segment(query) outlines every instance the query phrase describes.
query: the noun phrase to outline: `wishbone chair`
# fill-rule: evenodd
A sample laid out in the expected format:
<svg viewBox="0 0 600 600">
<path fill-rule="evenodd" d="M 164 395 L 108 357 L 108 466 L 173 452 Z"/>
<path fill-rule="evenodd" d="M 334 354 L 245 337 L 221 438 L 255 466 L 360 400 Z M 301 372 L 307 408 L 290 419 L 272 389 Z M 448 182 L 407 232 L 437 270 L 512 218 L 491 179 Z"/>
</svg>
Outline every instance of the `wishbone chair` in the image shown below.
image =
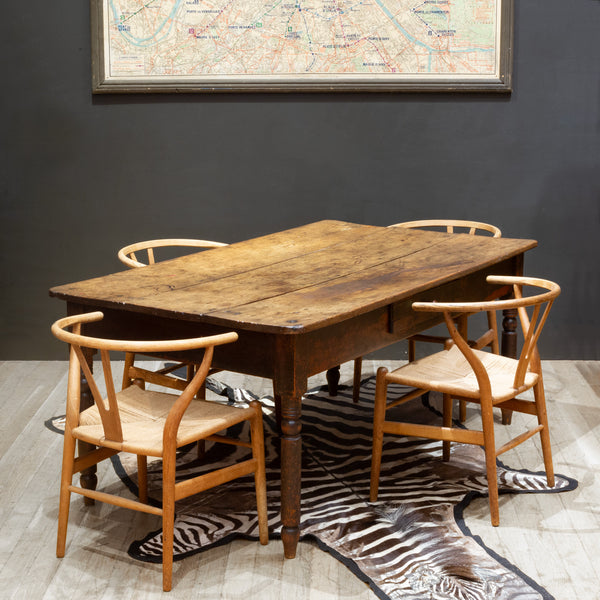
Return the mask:
<svg viewBox="0 0 600 600">
<path fill-rule="evenodd" d="M 93 337 L 82 333 L 83 326 L 103 319 L 101 311 L 62 318 L 52 325 L 53 335 L 70 345 L 70 356 L 57 540 L 57 557 L 64 557 L 71 492 L 118 506 L 161 516 L 163 527 L 163 589 L 168 592 L 172 586 L 173 542 L 175 501 L 198 493 L 245 475 L 254 474 L 260 542 L 267 545 L 268 537 L 266 491 L 262 414 L 260 402 L 254 401 L 244 408 L 198 399 L 194 399 L 208 374 L 215 346 L 236 342 L 238 335 L 233 332 L 206 337 L 163 341 L 128 341 Z M 203 358 L 191 381 L 186 383 L 180 394 L 144 390 L 134 385 L 116 392 L 111 370 L 111 352 L 167 353 L 203 348 Z M 137 454 L 138 466 L 139 500 L 73 485 L 73 475 L 120 452 Z M 176 453 L 179 448 L 200 440 L 207 440 L 251 448 L 251 457 L 230 465 L 189 479 L 179 480 L 176 476 Z M 147 479 L 147 457 L 162 458 L 162 507 L 148 504 Z M 100 350 L 107 397 L 102 396 L 85 357 L 87 349 Z M 92 406 L 80 412 L 80 370 L 85 375 L 95 402 Z M 250 439 L 229 438 L 222 434 L 227 428 L 245 421 L 249 421 Z M 77 439 L 97 447 L 91 452 L 76 457 Z"/>
<path fill-rule="evenodd" d="M 488 276 L 487 281 L 512 291 L 512 298 L 492 301 L 472 302 L 414 302 L 413 310 L 442 313 L 453 343 L 449 348 L 421 359 L 416 360 L 390 372 L 384 367 L 378 368 L 376 382 L 370 500 L 377 500 L 383 440 L 384 434 L 419 437 L 442 440 L 443 444 L 443 460 L 449 460 L 451 441 L 484 446 L 491 518 L 492 525 L 499 525 L 499 515 L 496 458 L 539 432 L 548 486 L 555 486 L 541 365 L 537 343 L 553 302 L 560 293 L 560 287 L 551 281 L 529 277 L 503 276 Z M 454 320 L 455 315 L 517 308 L 524 340 L 519 359 L 513 359 L 472 347 L 459 331 Z M 385 419 L 386 411 L 430 391 L 443 393 L 443 411 L 442 426 L 432 426 Z M 536 416 L 537 425 L 516 437 L 499 448 L 495 447 L 493 408 L 498 407 Z M 481 430 L 475 431 L 453 427 L 452 406 L 453 397 L 481 405 Z M 387 403 L 387 387 L 390 383 L 406 385 L 414 389 L 396 400 Z M 523 295 L 523 288 L 531 286 L 544 291 L 528 297 Z M 518 399 L 519 395 L 533 387 L 534 400 Z"/>
</svg>

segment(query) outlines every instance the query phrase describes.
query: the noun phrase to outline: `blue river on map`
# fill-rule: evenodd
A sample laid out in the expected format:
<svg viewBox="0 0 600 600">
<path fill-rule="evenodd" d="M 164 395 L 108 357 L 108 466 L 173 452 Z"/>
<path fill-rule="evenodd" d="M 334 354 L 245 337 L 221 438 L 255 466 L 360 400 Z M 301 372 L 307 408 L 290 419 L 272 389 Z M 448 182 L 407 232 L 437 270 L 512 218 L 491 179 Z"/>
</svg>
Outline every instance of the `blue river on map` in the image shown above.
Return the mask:
<svg viewBox="0 0 600 600">
<path fill-rule="evenodd" d="M 175 0 L 171 11 L 157 27 L 154 33 L 145 38 L 137 38 L 131 35 L 128 31 L 122 30 L 120 32 L 130 43 L 136 46 L 146 46 L 155 44 L 168 35 L 173 25 L 175 16 L 183 0 Z M 114 4 L 114 0 L 110 0 L 109 4 L 112 12 L 114 21 L 117 25 L 121 24 L 121 19 Z M 162 31 L 167 23 L 170 23 L 169 27 L 164 31 Z M 151 0 L 144 6 L 147 6 L 154 2 Z"/>
</svg>

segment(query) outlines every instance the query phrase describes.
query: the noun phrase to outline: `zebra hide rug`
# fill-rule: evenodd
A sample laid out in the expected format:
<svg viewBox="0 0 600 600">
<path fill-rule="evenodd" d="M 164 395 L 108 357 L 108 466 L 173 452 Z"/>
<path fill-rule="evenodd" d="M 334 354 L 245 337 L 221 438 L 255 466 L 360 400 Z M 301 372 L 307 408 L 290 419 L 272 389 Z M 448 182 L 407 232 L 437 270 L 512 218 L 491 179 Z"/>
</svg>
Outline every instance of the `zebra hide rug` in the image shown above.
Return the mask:
<svg viewBox="0 0 600 600">
<path fill-rule="evenodd" d="M 479 447 L 453 444 L 450 462 L 441 461 L 441 442 L 386 436 L 381 471 L 379 501 L 369 503 L 369 488 L 374 377 L 363 382 L 359 404 L 352 403 L 351 389 L 341 387 L 337 397 L 330 397 L 324 388 L 307 393 L 302 406 L 302 504 L 301 539 L 310 537 L 368 583 L 379 598 L 397 600 L 448 599 L 475 600 L 552 598 L 544 589 L 470 535 L 462 519 L 463 510 L 475 496 L 487 496 L 484 455 Z M 253 478 L 248 476 L 178 503 L 175 531 L 175 559 L 180 559 L 236 537 L 258 538 Z M 273 400 L 263 397 L 270 536 L 278 538 L 281 526 L 279 514 L 279 468 Z M 500 493 L 571 491 L 578 483 L 569 478 L 557 475 L 555 488 L 547 489 L 545 475 L 514 470 L 499 463 L 498 473 Z M 198 461 L 196 446 L 183 449 L 178 459 L 179 478 L 207 470 L 249 451 L 241 446 L 207 445 L 205 459 Z M 161 562 L 161 531 L 131 544 L 129 554 L 138 560 Z M 124 482 L 136 493 L 136 457 L 113 457 L 113 464 Z M 427 403 L 416 400 L 393 410 L 411 411 L 410 418 L 427 422 L 439 418 L 436 410 Z M 160 498 L 160 463 L 149 464 L 149 492 L 157 504 Z M 229 403 L 242 401 L 251 394 L 208 381 L 215 391 L 228 398 Z M 390 386 L 389 395 L 402 393 L 400 386 Z"/>
</svg>

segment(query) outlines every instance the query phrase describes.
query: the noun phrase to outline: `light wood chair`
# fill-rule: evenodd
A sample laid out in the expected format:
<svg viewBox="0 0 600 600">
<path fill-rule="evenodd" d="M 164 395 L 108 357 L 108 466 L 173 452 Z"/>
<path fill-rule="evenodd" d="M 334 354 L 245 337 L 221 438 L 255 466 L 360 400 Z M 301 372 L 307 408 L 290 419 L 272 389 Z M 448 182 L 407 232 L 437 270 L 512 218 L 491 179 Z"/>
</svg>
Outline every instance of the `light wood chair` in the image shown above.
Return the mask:
<svg viewBox="0 0 600 600">
<path fill-rule="evenodd" d="M 428 219 L 403 222 L 388 226 L 412 229 L 421 229 L 437 231 L 444 231 L 448 233 L 462 233 L 472 235 L 488 235 L 495 238 L 501 237 L 501 230 L 493 225 L 476 221 L 443 219 Z M 499 348 L 497 330 L 497 321 L 494 313 L 487 313 L 488 329 L 479 336 L 477 340 L 470 340 L 471 345 L 479 345 L 484 338 L 487 340 L 486 345 L 490 346 L 495 354 L 499 354 Z M 408 359 L 411 363 L 416 357 L 416 342 L 436 343 L 443 345 L 451 344 L 451 340 L 446 336 L 426 334 L 415 334 L 407 339 L 408 345 Z M 362 356 L 354 360 L 353 401 L 358 401 L 362 371 Z M 460 332 L 465 338 L 468 334 L 467 319 L 468 315 L 458 315 L 457 320 L 457 326 Z M 460 420 L 464 421 L 466 417 L 466 406 L 464 402 L 460 402 Z"/>
<path fill-rule="evenodd" d="M 138 242 L 125 246 L 118 251 L 118 258 L 122 263 L 131 268 L 140 268 L 156 263 L 155 249 L 160 248 L 194 248 L 207 249 L 227 246 L 228 244 L 220 242 L 203 240 L 172 238 L 166 238 Z M 135 360 L 135 354 L 129 352 L 126 356 L 126 366 L 123 379 L 123 387 L 127 387 L 135 380 L 138 385 L 143 385 L 143 381 L 152 382 L 159 382 L 160 385 L 174 389 L 182 390 L 181 381 L 177 376 L 178 371 L 185 369 L 185 382 L 190 382 L 198 365 L 191 362 L 178 362 L 169 364 L 154 372 L 134 366 Z M 138 258 L 138 254 L 146 252 L 144 262 Z M 210 374 L 214 374 L 220 370 L 212 369 Z M 199 392 L 204 395 L 204 387 Z"/>
<path fill-rule="evenodd" d="M 234 342 L 238 336 L 234 332 L 202 338 L 162 341 L 128 341 L 104 339 L 82 335 L 82 325 L 103 319 L 101 311 L 63 318 L 53 324 L 52 331 L 57 338 L 70 344 L 70 357 L 57 541 L 57 557 L 64 557 L 71 492 L 114 505 L 161 516 L 163 529 L 163 590 L 170 591 L 172 584 L 173 543 L 175 501 L 195 494 L 242 476 L 254 473 L 259 525 L 259 539 L 262 544 L 267 544 L 268 538 L 264 446 L 261 405 L 257 400 L 245 409 L 197 399 L 193 401 L 209 370 L 215 346 Z M 156 391 L 147 391 L 132 385 L 116 393 L 111 371 L 110 352 L 174 352 L 191 349 L 204 349 L 203 359 L 193 378 L 178 395 Z M 120 452 L 134 453 L 138 458 L 139 501 L 73 485 L 73 475 Z M 252 451 L 251 458 L 191 479 L 176 482 L 175 463 L 177 449 L 200 439 L 249 447 Z M 148 456 L 162 458 L 162 508 L 147 504 L 147 460 Z M 100 350 L 107 397 L 103 398 L 84 356 L 89 349 Z M 223 433 L 227 428 L 247 420 L 250 425 L 250 441 L 225 437 Z M 94 399 L 94 404 L 80 413 L 80 369 L 84 373 Z M 97 446 L 92 452 L 75 457 L 76 440 Z"/>
<path fill-rule="evenodd" d="M 388 227 L 420 228 L 423 229 L 440 229 L 444 230 L 448 233 L 466 233 L 472 235 L 489 233 L 493 237 L 501 237 L 501 230 L 497 227 L 493 225 L 481 222 L 467 220 L 445 219 L 427 219 L 425 220 L 418 220 L 402 222 L 391 225 Z"/>
<path fill-rule="evenodd" d="M 131 244 L 122 248 L 118 252 L 118 257 L 121 262 L 130 268 L 143 267 L 156 262 L 154 251 L 158 248 L 180 248 L 184 247 L 205 249 L 226 246 L 227 244 L 213 241 L 189 239 L 158 239 L 139 242 Z M 146 258 L 147 262 L 143 262 L 137 258 L 136 253 L 146 251 Z"/>
<path fill-rule="evenodd" d="M 448 461 L 450 454 L 450 441 L 484 446 L 492 526 L 499 525 L 499 515 L 496 458 L 539 432 L 548 486 L 554 487 L 554 478 L 540 358 L 537 349 L 537 342 L 553 302 L 560 292 L 559 286 L 551 281 L 527 277 L 488 276 L 489 283 L 512 287 L 514 297 L 506 300 L 460 303 L 446 303 L 424 302 L 413 303 L 413 309 L 419 311 L 442 312 L 453 343 L 450 348 L 407 364 L 391 372 L 383 367 L 377 369 L 370 499 L 377 501 L 383 439 L 384 434 L 389 434 L 437 439 L 443 441 L 443 459 Z M 513 359 L 471 347 L 457 329 L 454 319 L 455 314 L 517 308 L 524 338 L 523 347 L 519 359 Z M 386 410 L 422 395 L 429 390 L 443 393 L 443 410 L 442 427 L 386 420 Z M 537 425 L 513 439 L 499 448 L 495 448 L 493 410 L 494 406 L 537 416 Z M 480 405 L 482 429 L 475 431 L 452 427 L 452 399 L 457 397 Z M 391 382 L 416 388 L 394 401 L 387 403 L 387 387 Z M 527 297 L 523 296 L 523 286 L 541 288 L 546 291 Z M 516 397 L 533 387 L 534 401 Z M 527 308 L 533 313 L 530 318 Z"/>
</svg>

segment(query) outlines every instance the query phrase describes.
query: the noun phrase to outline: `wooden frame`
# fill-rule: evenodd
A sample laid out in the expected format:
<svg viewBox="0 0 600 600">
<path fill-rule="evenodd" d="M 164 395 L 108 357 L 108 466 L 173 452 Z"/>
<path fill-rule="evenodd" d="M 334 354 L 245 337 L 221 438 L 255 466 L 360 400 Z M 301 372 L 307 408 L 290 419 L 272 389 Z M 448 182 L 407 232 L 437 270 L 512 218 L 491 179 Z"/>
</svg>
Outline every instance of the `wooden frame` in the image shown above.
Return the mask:
<svg viewBox="0 0 600 600">
<path fill-rule="evenodd" d="M 459 38 L 461 29 L 455 29 L 448 4 L 443 2 L 408 8 L 398 0 L 391 10 L 381 0 L 378 7 L 361 3 L 348 21 L 357 31 L 347 38 L 348 29 L 338 29 L 332 18 L 317 20 L 316 9 L 301 6 L 299 1 L 290 5 L 289 26 L 282 29 L 283 14 L 275 11 L 275 7 L 258 6 L 268 23 L 249 21 L 250 17 L 225 13 L 229 9 L 216 4 L 194 9 L 180 0 L 139 0 L 141 8 L 119 14 L 119 0 L 91 0 L 92 88 L 94 93 L 241 92 L 356 92 L 372 91 L 443 92 L 510 92 L 512 88 L 512 65 L 514 0 L 488 0 L 489 5 L 475 9 L 485 13 L 479 24 L 486 32 L 490 45 L 483 48 L 478 39 L 468 48 L 469 37 Z M 148 13 L 147 26 L 153 17 L 158 28 L 150 33 L 139 25 L 136 31 L 149 35 L 136 38 L 135 19 L 141 20 L 144 13 Z M 244 44 L 234 62 L 231 37 Z M 370 34 L 361 29 L 360 11 L 377 11 L 362 15 Z M 269 44 L 276 42 L 290 51 L 269 50 Z M 333 4 L 323 0 L 318 9 L 333 11 Z M 224 57 L 216 57 L 217 48 L 228 47 Z M 159 49 L 150 56 L 144 45 Z M 455 0 L 468 8 L 472 0 Z M 318 66 L 310 73 L 309 57 Z M 344 10 L 338 7 L 337 17 L 343 21 Z M 224 67 L 225 59 L 238 66 Z M 488 53 L 494 53 L 493 59 L 481 59 Z M 185 65 L 180 53 L 187 51 L 187 56 Z M 245 40 L 235 32 L 244 29 Z M 256 56 L 253 66 L 247 66 L 252 56 Z M 294 64 L 306 65 L 303 73 Z M 410 64 L 404 62 L 407 54 L 411 55 Z M 171 44 L 169 49 L 158 47 L 162 44 Z M 454 47 L 449 40 L 459 39 Z M 386 55 L 377 62 L 373 57 Z M 436 70 L 434 62 L 444 67 Z M 251 12 L 252 3 L 244 7 Z M 206 70 L 201 74 L 198 65 Z"/>
</svg>

